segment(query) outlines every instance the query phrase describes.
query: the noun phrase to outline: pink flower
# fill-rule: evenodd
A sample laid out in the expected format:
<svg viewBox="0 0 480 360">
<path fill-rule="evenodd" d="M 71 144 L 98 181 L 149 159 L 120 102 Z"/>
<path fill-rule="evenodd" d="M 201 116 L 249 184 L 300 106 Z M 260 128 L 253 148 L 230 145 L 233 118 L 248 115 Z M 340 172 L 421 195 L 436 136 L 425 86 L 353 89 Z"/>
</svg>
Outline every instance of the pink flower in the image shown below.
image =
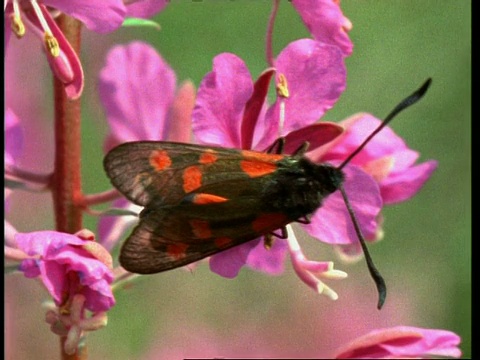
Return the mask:
<svg viewBox="0 0 480 360">
<path fill-rule="evenodd" d="M 191 82 L 185 82 L 181 87 L 177 89 L 175 73 L 160 55 L 150 46 L 141 42 L 133 42 L 129 45 L 113 47 L 108 54 L 105 65 L 100 73 L 99 82 L 99 89 L 100 97 L 105 109 L 110 131 L 104 145 L 107 151 L 116 145 L 127 141 L 144 140 L 166 140 L 184 142 L 189 142 L 191 138 L 191 116 L 195 95 L 195 90 Z M 124 229 L 132 224 L 132 217 L 103 217 L 99 224 L 100 239 L 106 248 L 111 249 L 118 239 L 118 229 Z M 122 199 L 114 203 L 114 207 L 126 207 L 128 203 Z"/>
<path fill-rule="evenodd" d="M 94 235 L 89 233 L 89 241 L 78 236 L 86 237 L 82 232 L 79 236 L 53 231 L 40 231 L 29 233 L 16 233 L 15 240 L 18 248 L 26 253 L 29 257 L 21 262 L 20 269 L 27 278 L 39 277 L 53 298 L 57 306 L 68 308 L 74 296 L 79 294 L 85 297 L 84 307 L 93 312 L 99 312 L 106 311 L 113 306 L 115 302 L 110 286 L 113 280 L 113 275 L 111 271 L 112 261 L 110 254 L 100 245 L 92 240 Z"/>
<path fill-rule="evenodd" d="M 264 150 L 281 134 L 286 134 L 286 153 L 290 153 L 305 141 L 309 141 L 311 151 L 335 139 L 343 129 L 332 123 L 314 123 L 334 104 L 344 89 L 345 73 L 342 55 L 337 47 L 306 39 L 302 39 L 292 43 L 280 53 L 275 63 L 277 73 L 285 77 L 288 85 L 289 98 L 282 98 L 269 107 L 265 102 L 266 91 L 272 70 L 265 71 L 254 85 L 245 65 L 239 58 L 231 54 L 221 54 L 214 59 L 213 71 L 205 76 L 200 86 L 193 115 L 193 129 L 196 137 L 200 142 L 230 147 Z M 236 276 L 244 264 L 259 270 L 274 274 L 282 273 L 287 243 L 282 241 L 276 241 L 270 251 L 265 250 L 260 239 L 231 249 L 213 256 L 210 260 L 211 270 L 229 278 Z M 375 220 L 381 208 L 381 201 L 375 181 L 361 170 L 354 167 L 348 167 L 345 171 L 347 175 L 345 189 L 353 194 L 351 201 L 358 215 L 361 226 L 374 234 L 377 225 Z M 334 200 L 325 210 L 322 216 L 315 214 L 311 221 L 321 223 L 322 228 L 330 229 L 329 242 L 357 242 L 358 240 L 343 202 Z M 279 128 L 282 101 L 285 108 L 283 129 Z M 300 272 L 309 272 L 304 267 Z M 328 268 L 323 263 L 319 267 Z M 306 280 L 310 276 L 300 276 Z"/>
<path fill-rule="evenodd" d="M 382 199 L 385 204 L 392 204 L 408 200 L 416 194 L 430 177 L 437 166 L 437 161 L 430 160 L 417 165 L 415 163 L 419 156 L 418 152 L 408 148 L 404 140 L 394 133 L 392 129 L 387 127 L 374 137 L 362 151 L 353 159 L 351 163 L 361 168 L 376 180 L 380 188 Z M 356 149 L 366 137 L 382 122 L 370 114 L 357 114 L 339 123 L 345 127 L 346 131 L 326 147 L 325 152 L 321 157 L 321 161 L 329 161 L 342 160 Z M 318 156 L 315 160 L 320 160 Z"/>
<path fill-rule="evenodd" d="M 124 46 L 114 46 L 107 55 L 106 63 L 99 76 L 99 94 L 105 109 L 110 131 L 105 144 L 106 150 L 126 141 L 143 140 L 167 140 L 188 142 L 191 137 L 190 122 L 194 96 L 194 90 L 191 83 L 187 82 L 176 91 L 176 76 L 174 72 L 161 56 L 150 46 L 145 43 L 137 41 Z"/>
<path fill-rule="evenodd" d="M 90 29 L 100 32 L 111 31 L 121 25 L 125 14 L 125 10 L 120 0 L 109 0 L 100 2 L 83 0 L 63 1 L 59 0 L 29 1 L 7 0 L 4 7 L 6 24 L 5 29 L 5 46 L 8 47 L 11 31 L 19 38 L 22 38 L 26 32 L 27 28 L 40 39 L 48 61 L 53 73 L 65 86 L 66 93 L 70 98 L 75 99 L 81 95 L 84 83 L 83 70 L 79 58 L 55 22 L 47 6 L 53 9 L 59 10 L 80 20 Z"/>
<path fill-rule="evenodd" d="M 454 333 L 447 330 L 427 329 L 405 326 L 399 326 L 390 328 L 374 330 L 367 334 L 354 340 L 336 353 L 335 359 L 371 359 L 430 358 L 436 356 L 460 358 L 461 352 L 458 346 L 460 342 L 460 337 Z"/>
<path fill-rule="evenodd" d="M 329 44 L 338 46 L 342 51 L 345 57 L 351 55 L 353 49 L 353 45 L 348 35 L 348 31 L 352 29 L 352 25 L 348 18 L 345 17 L 340 9 L 339 0 L 292 0 L 292 4 L 300 15 L 303 21 L 315 40 Z"/>
<path fill-rule="evenodd" d="M 17 0 L 6 0 L 4 5 L 5 29 L 5 47 L 8 46 L 12 31 L 20 39 L 25 35 L 27 28 L 40 39 L 48 61 L 53 73 L 65 86 L 66 95 L 73 99 L 79 98 L 83 90 L 84 82 L 83 70 L 79 58 L 55 22 L 52 15 L 60 11 L 79 20 L 90 30 L 100 33 L 110 32 L 120 27 L 127 15 L 141 17 L 148 17 L 162 10 L 166 5 L 166 0 L 144 0 L 130 1 L 112 0 L 93 1 L 89 0 L 33 0 L 29 1 Z"/>
<path fill-rule="evenodd" d="M 202 143 L 214 144 L 227 147 L 264 150 L 281 134 L 286 134 L 312 124 L 322 117 L 325 112 L 333 106 L 345 88 L 346 72 L 343 57 L 338 48 L 307 39 L 302 39 L 291 43 L 279 54 L 275 62 L 275 70 L 278 75 L 282 74 L 287 80 L 290 97 L 279 100 L 269 107 L 265 102 L 266 93 L 273 69 L 267 70 L 254 85 L 246 65 L 239 57 L 227 53 L 218 55 L 213 61 L 213 71 L 205 76 L 200 86 L 193 115 L 193 129 L 196 138 Z M 282 101 L 285 106 L 285 122 L 281 130 L 279 122 L 280 110 Z M 311 135 L 311 140 L 317 138 Z M 294 150 L 292 144 L 290 151 Z"/>
<path fill-rule="evenodd" d="M 370 141 L 362 151 L 351 162 L 349 168 L 357 171 L 360 176 L 372 186 L 378 187 L 380 193 L 379 204 L 392 204 L 406 200 L 414 196 L 430 177 L 438 164 L 433 159 L 415 166 L 415 162 L 419 155 L 416 151 L 409 149 L 402 138 L 395 134 L 391 128 L 386 127 Z M 343 200 L 339 194 L 334 193 L 325 202 L 322 208 L 315 213 L 314 217 L 324 221 L 313 221 L 304 227 L 311 235 L 329 243 L 339 245 L 338 250 L 347 258 L 354 258 L 359 256 L 362 252 L 358 242 L 352 241 L 352 237 L 341 231 L 341 226 L 352 235 L 351 221 L 346 218 L 344 224 L 334 230 L 331 225 L 333 221 L 338 226 L 340 212 L 332 212 L 333 208 L 344 209 Z M 381 122 L 370 114 L 357 114 L 341 122 L 345 129 L 344 133 L 331 142 L 320 149 L 309 154 L 310 158 L 315 162 L 338 163 L 347 158 Z M 356 206 L 355 211 L 362 225 L 362 229 L 366 238 L 372 241 L 380 239 L 382 232 L 379 225 L 379 207 Z M 360 202 L 366 187 L 358 177 L 351 188 L 346 187 L 346 191 L 352 203 Z"/>
</svg>

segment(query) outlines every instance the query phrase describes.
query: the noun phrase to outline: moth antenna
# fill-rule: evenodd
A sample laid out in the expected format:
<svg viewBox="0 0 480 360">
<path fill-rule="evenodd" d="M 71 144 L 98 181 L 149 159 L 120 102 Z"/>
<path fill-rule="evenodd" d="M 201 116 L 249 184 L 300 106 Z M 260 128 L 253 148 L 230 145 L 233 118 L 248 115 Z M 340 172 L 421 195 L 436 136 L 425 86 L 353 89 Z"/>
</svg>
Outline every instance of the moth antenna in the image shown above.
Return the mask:
<svg viewBox="0 0 480 360">
<path fill-rule="evenodd" d="M 364 237 L 361 231 L 358 221 L 349 201 L 344 188 L 342 184 L 339 188 L 354 226 L 358 238 L 363 251 L 370 274 L 376 285 L 379 297 L 377 308 L 380 310 L 383 306 L 386 299 L 387 292 L 386 283 L 375 265 L 371 257 Z M 421 87 L 399 103 L 388 115 L 382 122 L 362 143 L 357 149 L 344 160 L 338 168 L 340 170 L 348 164 L 368 143 L 375 135 L 379 132 L 399 113 L 415 103 L 423 97 L 430 85 L 432 80 L 428 78 Z"/>
<path fill-rule="evenodd" d="M 342 184 L 339 189 L 345 202 L 347 209 L 351 218 L 358 238 L 364 254 L 365 258 L 370 274 L 374 281 L 376 285 L 379 296 L 377 307 L 379 310 L 382 308 L 386 298 L 387 289 L 386 288 L 386 284 L 383 278 L 373 262 L 369 252 L 364 238 L 359 226 L 358 221 L 349 201 L 344 188 Z"/>
<path fill-rule="evenodd" d="M 403 110 L 409 107 L 414 104 L 424 96 L 430 85 L 433 79 L 428 78 L 419 89 L 403 100 L 394 108 L 382 122 L 362 143 L 358 148 L 343 161 L 338 168 L 340 170 L 348 164 L 368 143 L 371 139 L 387 125 L 388 125 L 395 116 Z"/>
</svg>

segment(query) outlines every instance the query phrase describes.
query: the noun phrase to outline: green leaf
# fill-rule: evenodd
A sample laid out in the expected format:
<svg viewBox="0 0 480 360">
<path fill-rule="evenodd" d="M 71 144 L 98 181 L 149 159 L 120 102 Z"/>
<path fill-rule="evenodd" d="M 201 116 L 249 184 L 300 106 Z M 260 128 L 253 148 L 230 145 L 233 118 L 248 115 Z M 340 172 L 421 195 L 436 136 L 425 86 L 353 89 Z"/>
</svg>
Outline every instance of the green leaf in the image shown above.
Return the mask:
<svg viewBox="0 0 480 360">
<path fill-rule="evenodd" d="M 133 18 L 126 18 L 121 26 L 126 27 L 151 27 L 157 29 L 155 30 L 160 30 L 161 28 L 160 24 L 152 20 L 139 18 L 135 18 L 131 17 Z"/>
</svg>

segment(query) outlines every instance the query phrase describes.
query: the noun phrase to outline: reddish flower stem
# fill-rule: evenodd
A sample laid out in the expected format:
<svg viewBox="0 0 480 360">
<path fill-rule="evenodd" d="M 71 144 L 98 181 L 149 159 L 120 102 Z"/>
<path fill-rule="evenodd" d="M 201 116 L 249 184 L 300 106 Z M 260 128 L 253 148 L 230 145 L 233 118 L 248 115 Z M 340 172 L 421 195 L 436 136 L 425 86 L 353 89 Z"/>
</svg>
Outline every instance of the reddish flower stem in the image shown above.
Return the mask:
<svg viewBox="0 0 480 360">
<path fill-rule="evenodd" d="M 54 171 L 52 179 L 52 190 L 55 214 L 56 230 L 72 234 L 82 229 L 82 208 L 77 204 L 82 197 L 81 180 L 81 131 L 80 124 L 81 118 L 80 99 L 72 100 L 68 99 L 62 82 L 54 78 L 55 126 L 55 158 Z M 56 20 L 63 33 L 78 55 L 80 51 L 81 27 L 80 22 L 62 13 Z M 67 337 L 60 337 L 61 356 L 63 360 L 82 360 L 87 359 L 87 345 L 80 347 L 74 355 L 65 354 L 64 346 Z"/>
<path fill-rule="evenodd" d="M 280 2 L 279 0 L 274 0 L 273 3 L 273 7 L 270 16 L 267 28 L 266 39 L 266 60 L 268 64 L 270 67 L 274 67 L 273 43 L 273 32 L 275 20 Z"/>
<path fill-rule="evenodd" d="M 111 189 L 113 190 L 108 190 L 100 193 L 94 194 L 84 195 L 82 201 L 82 205 L 85 207 L 94 205 L 101 204 L 120 198 L 122 195 L 115 189 Z"/>
</svg>

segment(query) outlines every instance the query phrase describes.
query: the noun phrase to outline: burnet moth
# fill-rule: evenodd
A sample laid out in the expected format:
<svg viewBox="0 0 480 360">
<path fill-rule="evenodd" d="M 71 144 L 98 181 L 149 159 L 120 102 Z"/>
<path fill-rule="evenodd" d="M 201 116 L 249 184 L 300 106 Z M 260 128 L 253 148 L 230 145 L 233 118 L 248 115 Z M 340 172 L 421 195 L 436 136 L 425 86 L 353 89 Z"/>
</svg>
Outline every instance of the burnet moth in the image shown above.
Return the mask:
<svg viewBox="0 0 480 360">
<path fill-rule="evenodd" d="M 111 150 L 104 159 L 104 168 L 114 187 L 133 203 L 144 207 L 139 216 L 140 221 L 123 245 L 120 254 L 120 264 L 128 271 L 141 274 L 151 274 L 169 270 L 186 265 L 233 247 L 263 236 L 267 246 L 272 240 L 272 236 L 286 238 L 286 225 L 292 222 L 308 223 L 310 215 L 320 208 L 324 199 L 337 190 L 341 192 L 351 217 L 371 275 L 376 284 L 379 295 L 378 309 L 382 308 L 386 295 L 385 282 L 373 263 L 343 187 L 344 175 L 342 170 L 363 148 L 367 143 L 401 111 L 418 101 L 425 94 L 431 82 L 429 78 L 420 88 L 397 105 L 393 110 L 350 156 L 338 168 L 328 164 L 316 164 L 303 156 L 308 147 L 307 141 L 291 155 L 282 154 L 283 138 L 277 140 L 266 153 L 254 151 L 180 143 L 156 141 L 141 141 L 124 143 Z"/>
</svg>

